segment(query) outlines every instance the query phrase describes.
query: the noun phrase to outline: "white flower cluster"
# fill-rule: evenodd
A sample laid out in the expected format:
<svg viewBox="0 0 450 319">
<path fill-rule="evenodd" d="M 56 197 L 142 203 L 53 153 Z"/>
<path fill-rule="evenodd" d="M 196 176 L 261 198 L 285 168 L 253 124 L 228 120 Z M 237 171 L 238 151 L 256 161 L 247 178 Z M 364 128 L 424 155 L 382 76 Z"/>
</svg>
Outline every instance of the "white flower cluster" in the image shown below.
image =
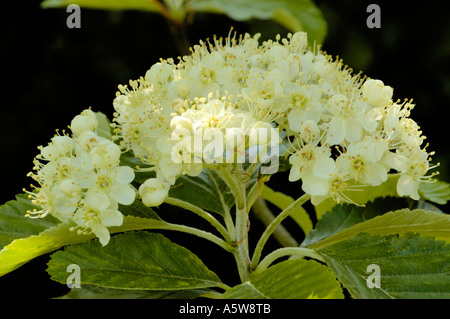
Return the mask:
<svg viewBox="0 0 450 319">
<path fill-rule="evenodd" d="M 392 101 L 393 89 L 380 81 L 352 74 L 352 70 L 343 65 L 341 60 L 335 60 L 320 50 L 307 50 L 307 35 L 300 32 L 275 41 L 258 42 L 259 36 L 228 37 L 225 41 L 215 38 L 213 42 L 202 42 L 192 48 L 192 54 L 184 57 L 176 64 L 172 59 L 163 60 L 152 66 L 145 76 L 127 86 L 120 86 L 114 103 L 116 127 L 115 131 L 123 149 L 133 151 L 135 155 L 156 171 L 156 177 L 148 180 L 140 187 L 139 192 L 145 205 L 156 206 L 163 202 L 177 177 L 183 174 L 198 175 L 207 163 L 223 164 L 222 158 L 232 158 L 236 155 L 226 151 L 226 145 L 232 145 L 232 151 L 242 144 L 246 153 L 254 146 L 267 147 L 272 138 L 256 138 L 258 128 L 275 128 L 284 133 L 289 146 L 284 154 L 292 165 L 289 176 L 290 182 L 301 180 L 303 191 L 312 196 L 312 203 L 317 204 L 326 198 L 354 203 L 346 191 L 360 190 L 363 186 L 377 186 L 386 181 L 390 173 L 400 174 L 397 189 L 399 195 L 419 199 L 418 188 L 420 181 L 429 179 L 430 155 L 422 145 L 424 139 L 418 126 L 409 116 L 413 106 L 410 101 Z M 192 146 L 199 130 L 203 141 L 220 133 L 222 146 L 212 151 L 203 145 L 199 147 Z"/>
<path fill-rule="evenodd" d="M 77 229 L 81 233 L 94 233 L 104 246 L 108 243 L 110 236 L 107 226 L 121 226 L 123 221 L 123 215 L 118 209 L 118 204 L 129 205 L 135 200 L 135 192 L 130 184 L 134 178 L 134 172 L 129 166 L 118 166 L 121 153 L 120 147 L 113 142 L 96 134 L 98 123 L 97 117 L 93 111 L 87 109 L 73 119 L 71 123 L 72 136 L 66 135 L 55 135 L 46 147 L 39 146 L 40 153 L 34 160 L 34 169 L 36 173 L 28 173 L 40 185 L 32 192 L 28 192 L 33 204 L 40 206 L 42 210 L 28 211 L 28 217 L 43 217 L 50 214 L 62 221 L 72 220 L 78 225 L 71 230 Z"/>
</svg>

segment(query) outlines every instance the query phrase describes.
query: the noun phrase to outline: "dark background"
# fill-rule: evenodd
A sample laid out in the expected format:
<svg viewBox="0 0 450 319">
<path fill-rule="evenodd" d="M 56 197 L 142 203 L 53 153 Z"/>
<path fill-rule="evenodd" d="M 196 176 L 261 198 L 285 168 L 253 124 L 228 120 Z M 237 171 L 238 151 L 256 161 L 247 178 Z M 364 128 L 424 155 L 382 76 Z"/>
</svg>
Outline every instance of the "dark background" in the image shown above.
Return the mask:
<svg viewBox="0 0 450 319">
<path fill-rule="evenodd" d="M 157 14 L 133 11 L 115 12 L 81 9 L 81 29 L 69 29 L 65 26 L 68 13 L 63 9 L 41 9 L 38 1 L 11 1 L 1 13 L 0 26 L 1 37 L 0 66 L 2 83 L 0 127 L 2 185 L 0 203 L 10 200 L 32 181 L 25 176 L 33 167 L 32 161 L 37 152 L 37 146 L 47 144 L 57 128 L 65 129 L 75 115 L 89 106 L 112 117 L 112 104 L 118 84 L 126 84 L 129 79 L 136 79 L 161 58 L 177 57 L 179 54 L 172 40 L 166 21 Z M 422 128 L 430 146 L 428 150 L 435 150 L 434 162 L 441 162 L 441 179 L 450 182 L 448 164 L 450 152 L 448 148 L 450 93 L 450 16 L 444 1 L 422 1 L 420 6 L 410 1 L 386 1 L 316 0 L 328 23 L 328 33 L 322 48 L 333 56 L 339 55 L 348 66 L 373 78 L 378 78 L 394 88 L 394 98 L 413 98 L 417 105 L 411 115 Z M 0 297 L 18 298 L 23 296 L 45 298 L 58 296 L 67 291 L 66 287 L 51 281 L 45 271 L 48 255 L 44 255 L 0 279 Z M 232 25 L 238 33 L 261 31 L 263 39 L 272 38 L 277 32 L 286 35 L 287 31 L 271 23 L 263 21 L 237 22 L 221 15 L 197 14 L 188 29 L 188 36 L 192 44 L 215 34 L 226 37 Z M 179 236 L 166 233 L 168 237 L 193 250 L 204 260 L 205 264 L 230 285 L 237 280 L 234 262 L 230 255 L 217 253 L 213 255 L 204 252 L 217 251 L 216 247 L 197 238 Z M 369 29 L 366 25 L 368 3 L 377 3 L 381 8 L 381 29 Z M 285 190 L 295 197 L 302 191 L 291 184 Z M 273 187 L 281 190 L 286 183 L 277 185 L 274 178 Z M 174 216 L 182 216 L 182 212 L 174 212 Z"/>
</svg>

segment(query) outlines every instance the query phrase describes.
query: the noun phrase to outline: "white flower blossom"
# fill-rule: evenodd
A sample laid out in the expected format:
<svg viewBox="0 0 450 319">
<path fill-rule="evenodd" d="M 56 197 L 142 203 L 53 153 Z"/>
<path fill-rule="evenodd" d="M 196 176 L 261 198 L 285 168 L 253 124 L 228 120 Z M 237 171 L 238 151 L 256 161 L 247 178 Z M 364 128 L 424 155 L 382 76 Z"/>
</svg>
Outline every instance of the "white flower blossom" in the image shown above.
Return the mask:
<svg viewBox="0 0 450 319">
<path fill-rule="evenodd" d="M 289 181 L 301 181 L 305 191 L 315 195 L 314 204 L 321 198 L 331 197 L 337 200 L 353 202 L 345 190 L 356 190 L 368 185 L 375 186 L 383 184 L 391 173 L 402 173 L 401 183 L 398 194 L 415 198 L 418 182 L 423 180 L 431 166 L 413 172 L 398 164 L 391 156 L 413 156 L 414 152 L 399 154 L 399 149 L 419 150 L 424 138 L 416 122 L 409 118 L 412 103 L 399 104 L 393 101 L 393 88 L 376 79 L 372 79 L 356 74 L 339 59 L 335 60 L 320 49 L 308 50 L 306 33 L 298 32 L 284 39 L 280 37 L 259 43 L 260 35 L 230 36 L 226 39 L 216 38 L 193 46 L 191 55 L 182 57 L 177 64 L 173 59 L 162 60 L 150 68 L 144 78 L 130 82 L 130 86 L 121 86 L 114 102 L 117 139 L 122 147 L 131 151 L 145 163 L 152 166 L 158 180 L 173 186 L 178 176 L 186 174 L 194 176 L 206 167 L 220 169 L 241 158 L 263 160 L 269 149 L 270 140 L 257 133 L 260 128 L 275 128 L 284 134 L 284 143 L 292 146 L 286 154 L 292 167 L 289 173 Z M 333 173 L 326 174 L 332 166 Z M 332 165 L 327 168 L 324 163 Z"/>
<path fill-rule="evenodd" d="M 192 54 L 182 57 L 176 64 L 173 59 L 159 60 L 141 78 L 119 86 L 114 100 L 113 141 L 96 134 L 99 124 L 95 113 L 89 109 L 74 117 L 70 124 L 72 135 L 57 133 L 47 146 L 38 148 L 40 152 L 34 160 L 34 172 L 28 175 L 38 183 L 29 194 L 33 204 L 42 208 L 27 212 L 29 217 L 44 217 L 50 214 L 65 222 L 72 221 L 76 224 L 72 229 L 82 233 L 94 233 L 105 246 L 109 240 L 108 226 L 120 226 L 124 220 L 118 205 L 129 205 L 136 200 L 136 189 L 131 184 L 134 179 L 134 170 L 157 173 L 139 186 L 137 199 L 147 206 L 160 206 L 166 199 L 170 190 L 181 175 L 198 176 L 204 169 L 231 170 L 245 177 L 244 164 L 265 163 L 281 145 L 287 145 L 282 156 L 286 156 L 291 166 L 288 179 L 311 196 L 311 202 L 316 206 L 328 197 L 337 202 L 357 203 L 351 197 L 351 191 L 357 191 L 366 186 L 381 186 L 391 174 L 398 174 L 397 195 L 419 199 L 419 185 L 436 175 L 427 173 L 438 165 L 430 165 L 432 154 L 422 147 L 424 138 L 419 126 L 410 116 L 413 105 L 411 101 L 393 102 L 393 88 L 378 80 L 355 75 L 340 59 L 335 60 L 318 48 L 307 49 L 307 33 L 300 32 L 259 43 L 260 35 L 229 36 L 225 39 L 215 37 L 192 47 Z M 121 166 L 122 152 L 130 152 L 144 164 L 145 168 Z"/>
<path fill-rule="evenodd" d="M 357 181 L 363 184 L 373 186 L 377 186 L 386 181 L 388 176 L 388 168 L 380 162 L 381 159 L 388 149 L 387 142 L 382 140 L 375 140 L 369 136 L 362 141 L 350 144 L 347 148 L 345 153 L 341 154 L 337 159 L 336 162 L 342 170 L 347 172 Z"/>
<path fill-rule="evenodd" d="M 56 135 L 46 147 L 39 147 L 40 153 L 36 156 L 34 170 L 37 172 L 28 174 L 39 184 L 33 192 L 28 192 L 33 204 L 41 207 L 42 209 L 27 212 L 28 217 L 43 217 L 50 214 L 62 221 L 68 221 L 72 220 L 79 226 L 72 228 L 82 228 L 81 233 L 94 233 L 104 246 L 109 240 L 108 226 L 121 226 L 123 217 L 118 208 L 118 204 L 129 205 L 135 200 L 136 193 L 130 184 L 134 179 L 134 171 L 129 167 L 120 165 L 121 149 L 114 142 L 97 135 L 96 131 L 98 123 L 94 111 L 86 110 L 72 120 L 71 127 L 74 131 L 72 136 L 66 135 Z"/>
<path fill-rule="evenodd" d="M 71 229 L 74 230 L 80 227 L 84 229 L 83 233 L 88 234 L 92 232 L 99 238 L 100 243 L 104 246 L 110 241 L 110 235 L 107 226 L 121 226 L 123 222 L 123 215 L 118 210 L 118 205 L 105 194 L 91 191 L 87 193 L 82 206 L 78 208 L 73 218 L 74 222 L 79 226 Z"/>
</svg>

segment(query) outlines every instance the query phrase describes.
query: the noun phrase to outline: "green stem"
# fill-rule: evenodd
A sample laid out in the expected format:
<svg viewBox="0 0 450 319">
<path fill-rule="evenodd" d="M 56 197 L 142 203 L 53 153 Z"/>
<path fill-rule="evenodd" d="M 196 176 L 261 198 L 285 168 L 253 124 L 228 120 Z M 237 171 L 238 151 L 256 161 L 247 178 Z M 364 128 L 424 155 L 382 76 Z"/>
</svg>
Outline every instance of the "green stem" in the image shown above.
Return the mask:
<svg viewBox="0 0 450 319">
<path fill-rule="evenodd" d="M 227 230 L 221 223 L 210 214 L 199 207 L 192 204 L 188 202 L 174 198 L 169 197 L 164 201 L 167 203 L 190 211 L 196 214 L 204 219 L 210 223 L 214 227 L 215 227 L 224 238 L 228 242 L 233 242 Z"/>
<path fill-rule="evenodd" d="M 233 253 L 235 250 L 231 245 L 213 234 L 196 228 L 184 225 L 174 224 L 165 222 L 162 226 L 153 228 L 156 229 L 160 229 L 176 231 L 192 234 L 204 239 L 206 239 L 216 244 L 224 249 L 229 252 Z"/>
<path fill-rule="evenodd" d="M 237 249 L 234 254 L 235 259 L 237 264 L 239 275 L 242 282 L 248 281 L 249 276 L 250 272 L 250 260 L 248 246 L 248 215 L 245 206 L 241 209 L 236 208 L 236 234 L 237 240 L 234 245 Z M 236 207 L 239 207 L 238 202 Z"/>
<path fill-rule="evenodd" d="M 295 247 L 287 247 L 281 248 L 276 250 L 269 254 L 259 263 L 257 267 L 254 271 L 254 273 L 259 273 L 266 269 L 277 259 L 286 256 L 291 256 L 308 257 L 316 259 L 320 261 L 324 262 L 324 260 L 315 250 L 307 248 Z"/>
<path fill-rule="evenodd" d="M 235 219 L 235 243 L 234 245 L 236 249 L 233 253 L 236 261 L 241 282 L 248 281 L 250 270 L 250 261 L 248 245 L 248 236 L 247 236 L 249 224 L 248 223 L 248 211 L 246 205 L 246 184 L 241 180 L 241 176 L 237 174 L 233 175 L 231 171 L 227 168 L 217 171 L 218 174 L 227 185 L 231 191 L 235 199 L 236 214 Z"/>
<path fill-rule="evenodd" d="M 188 38 L 186 34 L 186 28 L 184 22 L 185 21 L 180 22 L 172 20 L 168 20 L 168 22 L 169 28 L 179 52 L 182 56 L 190 55 L 191 54 L 190 50 L 190 46 Z"/>
<path fill-rule="evenodd" d="M 224 168 L 215 172 L 217 172 L 217 173 L 227 185 L 230 190 L 232 193 L 236 201 L 236 205 L 238 205 L 237 209 L 241 209 L 245 206 L 246 202 L 246 197 L 245 184 L 239 179 L 241 178 L 235 178 L 228 168 Z"/>
<path fill-rule="evenodd" d="M 218 194 L 220 202 L 224 212 L 224 221 L 228 232 L 231 237 L 231 238 L 235 238 L 235 226 L 233 220 L 231 216 L 230 209 L 225 201 L 223 194 L 219 191 Z M 216 190 L 220 190 L 220 188 L 218 184 L 217 183 L 216 179 L 213 175 L 209 169 L 206 169 L 207 172 L 215 186 Z"/>
<path fill-rule="evenodd" d="M 310 195 L 304 194 L 292 203 L 285 209 L 271 222 L 262 235 L 257 244 L 253 255 L 252 262 L 252 267 L 255 269 L 259 262 L 263 248 L 269 238 L 279 224 L 286 218 L 299 206 L 303 205 L 306 201 L 310 199 Z"/>
<path fill-rule="evenodd" d="M 271 212 L 265 201 L 262 197 L 258 197 L 255 202 L 252 208 L 254 216 L 262 222 L 266 227 L 271 224 L 271 222 L 275 219 L 275 215 Z M 281 246 L 286 247 L 298 247 L 299 244 L 284 227 L 280 224 L 274 229 L 273 236 Z"/>
<path fill-rule="evenodd" d="M 255 183 L 248 193 L 247 198 L 247 209 L 250 210 L 254 205 L 260 196 L 262 192 L 263 188 L 265 184 L 270 178 L 270 176 L 261 176 L 259 180 Z"/>
</svg>

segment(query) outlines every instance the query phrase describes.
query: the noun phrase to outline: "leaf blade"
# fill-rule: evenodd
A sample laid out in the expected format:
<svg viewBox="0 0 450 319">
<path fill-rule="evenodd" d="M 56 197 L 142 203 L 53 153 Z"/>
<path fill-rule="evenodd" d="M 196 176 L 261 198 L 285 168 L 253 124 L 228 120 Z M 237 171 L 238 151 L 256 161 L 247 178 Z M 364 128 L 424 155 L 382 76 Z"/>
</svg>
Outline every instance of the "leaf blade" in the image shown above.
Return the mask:
<svg viewBox="0 0 450 319">
<path fill-rule="evenodd" d="M 426 236 L 431 236 L 443 241 L 450 242 L 450 215 L 446 215 L 431 211 L 427 211 L 420 209 L 411 210 L 407 209 L 396 210 L 373 218 L 345 229 L 309 246 L 316 249 L 328 246 L 351 237 L 356 234 L 362 232 L 366 232 L 372 234 L 383 235 L 394 234 L 403 235 L 409 233 L 417 233 Z"/>
<path fill-rule="evenodd" d="M 318 44 L 323 43 L 327 30 L 327 25 L 319 8 L 310 0 L 262 0 L 258 1 L 246 0 L 230 0 L 226 1 L 214 0 L 201 0 L 190 3 L 189 9 L 202 12 L 219 13 L 225 14 L 236 21 L 246 21 L 251 19 L 272 20 L 280 24 L 291 32 L 304 31 L 308 33 L 309 41 L 311 45 L 315 43 Z"/>
<path fill-rule="evenodd" d="M 26 194 L 20 194 L 16 195 L 16 199 L 9 201 L 0 207 L 0 249 L 2 248 L 16 239 L 38 234 L 46 229 L 56 225 L 59 221 L 51 215 L 44 219 L 33 219 L 25 217 L 27 210 L 39 209 L 39 207 L 32 204 L 30 200 Z"/>
<path fill-rule="evenodd" d="M 440 205 L 445 205 L 450 199 L 450 184 L 445 182 L 437 180 L 431 183 L 425 183 L 423 182 L 419 184 L 419 193 L 421 197 L 425 199 Z"/>
<path fill-rule="evenodd" d="M 70 290 L 67 294 L 58 298 L 59 299 L 193 299 L 214 291 L 206 289 L 166 291 L 168 290 L 161 291 L 155 290 L 156 291 L 148 290 L 138 290 L 120 289 L 106 288 L 93 285 L 88 285 L 86 284 L 79 288 Z"/>
<path fill-rule="evenodd" d="M 328 265 L 354 298 L 365 298 L 369 299 L 388 298 L 450 298 L 450 244 L 427 237 L 420 237 L 416 234 L 409 234 L 399 237 L 395 235 L 382 236 L 365 233 L 360 233 L 352 237 L 316 251 L 321 254 Z M 380 270 L 380 288 L 374 287 L 370 289 L 367 282 L 371 273 L 367 271 L 369 265 L 377 265 Z"/>
<path fill-rule="evenodd" d="M 185 248 L 173 243 L 161 234 L 142 232 L 127 232 L 113 237 L 107 246 L 101 247 L 97 241 L 90 241 L 79 245 L 66 247 L 64 251 L 59 251 L 52 254 L 52 258 L 48 264 L 47 272 L 51 275 L 52 279 L 65 284 L 67 276 L 67 266 L 74 263 L 79 265 L 81 270 L 81 284 L 92 284 L 108 288 L 156 290 L 171 290 L 196 289 L 223 286 L 219 278 L 203 264 L 197 256 Z"/>
<path fill-rule="evenodd" d="M 75 231 L 69 231 L 76 224 L 72 223 L 61 223 L 53 227 L 47 229 L 37 235 L 33 235 L 29 237 L 16 239 L 4 247 L 0 252 L 0 276 L 1 276 L 18 268 L 34 258 L 53 251 L 65 246 L 84 242 L 92 239 L 96 236 L 92 234 L 85 235 L 79 234 Z M 111 234 L 130 230 L 153 229 L 158 229 L 164 226 L 166 223 L 159 220 L 155 220 L 131 216 L 125 216 L 122 226 L 116 226 L 108 228 Z"/>
<path fill-rule="evenodd" d="M 402 198 L 397 198 L 387 197 L 385 198 L 378 198 L 373 201 L 368 203 L 365 207 L 360 207 L 350 204 L 342 204 L 334 206 L 331 210 L 323 215 L 314 228 L 306 237 L 300 246 L 309 247 L 322 240 L 338 233 L 357 224 L 371 219 L 377 216 L 382 215 L 390 211 L 398 210 L 410 206 L 406 199 Z"/>
<path fill-rule="evenodd" d="M 240 299 L 295 299 L 318 298 L 324 298 L 339 299 L 344 297 L 339 283 L 329 269 L 315 261 L 311 260 L 289 260 L 281 262 L 251 277 L 249 281 L 234 287 L 221 295 L 225 299 L 239 298 Z"/>
<path fill-rule="evenodd" d="M 141 10 L 146 11 L 159 12 L 160 8 L 155 3 L 151 1 L 141 0 L 110 0 L 106 1 L 98 0 L 46 0 L 41 3 L 41 7 L 45 9 L 49 8 L 66 7 L 71 4 L 76 4 L 83 8 L 95 9 L 116 10 Z"/>
<path fill-rule="evenodd" d="M 196 206 L 208 211 L 223 215 L 227 211 L 234 205 L 234 198 L 226 185 L 215 172 L 204 169 L 200 174 L 194 177 L 182 175 L 177 180 L 174 187 L 169 192 L 169 196 L 188 202 Z"/>
</svg>

